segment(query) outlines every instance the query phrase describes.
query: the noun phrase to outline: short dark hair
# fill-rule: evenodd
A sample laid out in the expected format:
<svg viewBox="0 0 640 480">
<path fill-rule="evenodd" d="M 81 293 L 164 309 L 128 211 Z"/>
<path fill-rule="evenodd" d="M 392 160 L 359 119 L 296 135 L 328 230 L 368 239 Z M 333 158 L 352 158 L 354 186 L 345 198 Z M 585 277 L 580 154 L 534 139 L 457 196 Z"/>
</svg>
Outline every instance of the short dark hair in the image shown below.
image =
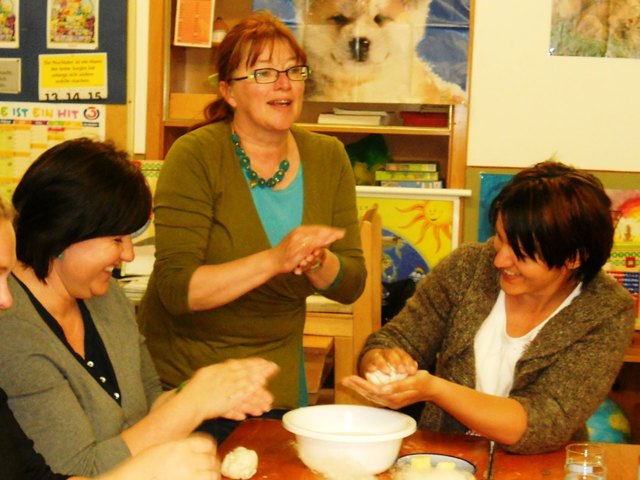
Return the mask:
<svg viewBox="0 0 640 480">
<path fill-rule="evenodd" d="M 611 210 L 611 201 L 599 179 L 591 174 L 553 160 L 547 160 L 520 172 L 512 178 L 493 201 L 490 208 L 490 221 L 495 228 L 499 214 L 502 220 L 507 239 L 517 258 L 540 258 L 550 268 L 561 268 L 567 261 L 580 260 L 580 266 L 573 272 L 574 278 L 587 283 L 595 277 L 610 256 L 615 229 Z"/>
<path fill-rule="evenodd" d="M 13 195 L 13 204 L 17 214 L 15 223 L 18 260 L 33 269 L 39 279 L 44 282 L 50 271 L 51 260 L 72 244 L 97 237 L 130 234 L 140 229 L 149 221 L 151 213 L 151 194 L 143 174 L 130 160 L 126 152 L 118 150 L 110 143 L 82 138 L 61 143 L 42 153 L 27 170 L 18 185 Z"/>
</svg>

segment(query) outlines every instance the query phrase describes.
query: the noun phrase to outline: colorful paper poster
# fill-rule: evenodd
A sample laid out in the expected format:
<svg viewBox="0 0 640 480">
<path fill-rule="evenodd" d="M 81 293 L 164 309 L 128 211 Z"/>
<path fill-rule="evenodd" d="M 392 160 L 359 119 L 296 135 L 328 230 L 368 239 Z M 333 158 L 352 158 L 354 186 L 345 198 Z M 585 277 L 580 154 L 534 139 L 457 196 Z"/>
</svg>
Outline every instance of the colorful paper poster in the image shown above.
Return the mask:
<svg viewBox="0 0 640 480">
<path fill-rule="evenodd" d="M 640 5 L 637 0 L 553 0 L 551 28 L 550 51 L 551 55 L 570 56 L 636 58 L 640 58 Z"/>
<path fill-rule="evenodd" d="M 44 101 L 95 100 L 107 99 L 108 93 L 107 52 L 99 53 L 65 54 L 53 54 L 39 55 L 39 99 Z"/>
<path fill-rule="evenodd" d="M 466 102 L 470 17 L 470 0 L 424 0 L 380 2 L 368 1 L 350 1 L 330 2 L 323 0 L 253 0 L 253 10 L 268 9 L 280 17 L 298 36 L 307 54 L 312 73 L 305 89 L 306 100 L 333 102 L 432 104 L 454 104 Z"/>
<path fill-rule="evenodd" d="M 640 190 L 607 189 L 607 193 L 612 201 L 612 209 L 616 223 L 613 249 L 605 270 L 624 287 L 629 291 L 636 303 L 636 310 L 640 318 Z"/>
<path fill-rule="evenodd" d="M 20 17 L 19 12 L 20 0 L 0 0 L 0 48 L 19 48 Z"/>
<path fill-rule="evenodd" d="M 178 0 L 175 21 L 175 29 L 174 44 L 180 46 L 185 46 L 211 48 L 214 16 L 215 0 Z"/>
<path fill-rule="evenodd" d="M 47 11 L 47 49 L 69 49 L 92 50 L 98 49 L 99 0 L 48 0 Z"/>
<path fill-rule="evenodd" d="M 612 201 L 612 209 L 615 215 L 616 222 L 616 226 L 614 238 L 614 244 L 610 261 L 611 266 L 615 267 L 636 269 L 640 270 L 640 190 L 627 190 L 607 189 L 607 193 Z"/>
<path fill-rule="evenodd" d="M 15 102 L 0 102 L 0 193 L 5 199 L 9 198 L 18 181 L 29 166 L 39 155 L 49 148 L 63 141 L 80 137 L 87 137 L 97 140 L 105 140 L 106 105 L 84 104 L 58 104 Z"/>
<path fill-rule="evenodd" d="M 357 191 L 357 206 L 361 214 L 376 205 L 381 217 L 383 230 L 382 234 L 383 250 L 382 281 L 388 283 L 411 278 L 417 281 L 458 245 L 460 222 L 460 196 L 453 193 L 437 194 L 426 189 L 414 189 L 358 186 Z M 470 191 L 460 191 L 466 196 Z"/>
</svg>

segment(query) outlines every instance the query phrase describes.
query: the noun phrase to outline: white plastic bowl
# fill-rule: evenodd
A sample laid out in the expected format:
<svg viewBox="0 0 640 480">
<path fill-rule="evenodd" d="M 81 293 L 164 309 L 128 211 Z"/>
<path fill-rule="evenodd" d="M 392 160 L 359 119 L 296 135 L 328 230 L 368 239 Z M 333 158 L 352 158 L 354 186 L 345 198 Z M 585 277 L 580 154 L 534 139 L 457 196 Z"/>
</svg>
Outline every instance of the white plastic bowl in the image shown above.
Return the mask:
<svg viewBox="0 0 640 480">
<path fill-rule="evenodd" d="M 416 431 L 416 423 L 414 419 L 402 413 L 381 408 L 353 405 L 319 405 L 296 409 L 286 413 L 283 418 L 283 426 L 296 436 L 299 457 L 305 465 L 311 469 L 333 477 L 340 473 L 346 474 L 378 474 L 390 468 L 395 462 L 403 439 Z"/>
</svg>

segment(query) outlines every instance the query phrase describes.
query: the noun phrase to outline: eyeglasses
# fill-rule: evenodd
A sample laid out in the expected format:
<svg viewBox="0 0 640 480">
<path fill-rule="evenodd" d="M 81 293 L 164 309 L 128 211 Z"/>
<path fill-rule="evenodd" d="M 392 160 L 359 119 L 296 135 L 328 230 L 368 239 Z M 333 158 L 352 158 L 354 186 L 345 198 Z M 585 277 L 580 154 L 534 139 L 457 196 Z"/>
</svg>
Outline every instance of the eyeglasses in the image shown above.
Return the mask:
<svg viewBox="0 0 640 480">
<path fill-rule="evenodd" d="M 230 81 L 238 81 L 248 79 L 254 79 L 256 83 L 262 84 L 275 83 L 278 79 L 281 73 L 286 74 L 287 78 L 292 81 L 305 81 L 309 76 L 311 72 L 309 67 L 306 65 L 296 65 L 284 70 L 280 70 L 273 68 L 262 68 L 254 70 L 253 74 L 241 77 L 230 78 Z"/>
</svg>

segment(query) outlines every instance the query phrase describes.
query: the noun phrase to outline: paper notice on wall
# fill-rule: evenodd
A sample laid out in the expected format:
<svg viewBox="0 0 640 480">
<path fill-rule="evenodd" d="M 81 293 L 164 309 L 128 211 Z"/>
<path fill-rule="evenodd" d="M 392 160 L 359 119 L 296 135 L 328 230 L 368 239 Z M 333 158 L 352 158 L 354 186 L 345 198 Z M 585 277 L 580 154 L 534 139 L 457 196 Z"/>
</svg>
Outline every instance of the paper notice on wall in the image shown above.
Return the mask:
<svg viewBox="0 0 640 480">
<path fill-rule="evenodd" d="M 21 80 L 21 64 L 22 66 L 21 58 L 0 58 L 0 93 L 13 94 L 17 94 L 21 92 L 22 85 Z"/>
<path fill-rule="evenodd" d="M 107 77 L 107 53 L 88 53 L 86 54 L 47 54 L 39 55 L 39 99 L 43 101 L 97 100 L 108 98 Z"/>
<path fill-rule="evenodd" d="M 174 44 L 180 46 L 186 46 L 211 48 L 215 0 L 178 0 L 175 22 L 175 29 Z"/>
</svg>

